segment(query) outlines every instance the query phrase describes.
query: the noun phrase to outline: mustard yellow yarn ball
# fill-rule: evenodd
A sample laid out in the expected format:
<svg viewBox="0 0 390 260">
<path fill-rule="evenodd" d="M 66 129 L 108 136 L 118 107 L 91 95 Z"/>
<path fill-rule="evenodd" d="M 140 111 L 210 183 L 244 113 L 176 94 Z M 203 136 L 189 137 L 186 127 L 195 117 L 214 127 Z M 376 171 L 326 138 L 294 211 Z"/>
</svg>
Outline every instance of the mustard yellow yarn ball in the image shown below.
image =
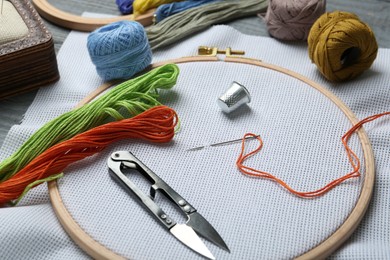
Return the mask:
<svg viewBox="0 0 390 260">
<path fill-rule="evenodd" d="M 326 13 L 319 17 L 310 30 L 308 38 L 308 43 L 309 55 L 312 62 L 316 64 L 320 72 L 330 81 L 344 81 L 352 79 L 360 75 L 371 66 L 377 56 L 378 46 L 374 34 L 369 26 L 361 21 L 355 14 L 338 11 L 330 13 Z"/>
</svg>

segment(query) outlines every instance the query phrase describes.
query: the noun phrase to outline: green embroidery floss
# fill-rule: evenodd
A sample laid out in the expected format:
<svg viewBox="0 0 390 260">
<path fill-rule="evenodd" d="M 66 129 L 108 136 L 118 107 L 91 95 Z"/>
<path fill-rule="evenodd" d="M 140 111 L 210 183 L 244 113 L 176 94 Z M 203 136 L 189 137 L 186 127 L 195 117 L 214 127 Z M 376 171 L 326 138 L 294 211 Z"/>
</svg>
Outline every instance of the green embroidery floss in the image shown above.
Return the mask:
<svg viewBox="0 0 390 260">
<path fill-rule="evenodd" d="M 167 64 L 136 78 L 124 82 L 118 85 L 94 101 L 72 111 L 67 112 L 47 123 L 36 132 L 12 155 L 0 163 L 0 183 L 11 177 L 37 156 L 53 145 L 69 139 L 77 134 L 104 123 L 111 118 L 118 120 L 136 115 L 150 108 L 161 104 L 156 100 L 159 96 L 157 89 L 171 89 L 175 84 L 180 71 L 176 64 Z"/>
<path fill-rule="evenodd" d="M 173 15 L 165 19 L 156 25 L 146 28 L 146 31 L 149 41 L 152 50 L 166 46 L 175 42 L 187 36 L 192 35 L 197 32 L 205 29 L 212 25 L 221 23 L 242 17 L 253 15 L 266 11 L 269 2 L 265 0 L 230 0 L 228 1 L 219 1 L 192 8 Z"/>
</svg>

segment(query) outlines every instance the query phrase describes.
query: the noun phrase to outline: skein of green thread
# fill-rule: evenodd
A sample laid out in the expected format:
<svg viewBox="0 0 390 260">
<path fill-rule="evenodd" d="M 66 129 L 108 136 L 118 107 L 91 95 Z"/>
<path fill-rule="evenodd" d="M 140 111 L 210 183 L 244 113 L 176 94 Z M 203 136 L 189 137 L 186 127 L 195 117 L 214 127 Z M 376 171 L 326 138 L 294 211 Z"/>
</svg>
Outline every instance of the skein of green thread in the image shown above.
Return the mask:
<svg viewBox="0 0 390 260">
<path fill-rule="evenodd" d="M 124 82 L 120 84 L 94 101 L 79 108 L 68 112 L 54 119 L 43 126 L 36 132 L 12 155 L 0 163 L 0 182 L 7 180 L 25 166 L 33 159 L 47 149 L 55 144 L 69 139 L 77 134 L 104 123 L 111 117 L 117 120 L 123 119 L 126 115 L 130 117 L 140 113 L 150 108 L 161 104 L 157 101 L 158 95 L 157 89 L 171 89 L 175 84 L 180 71 L 176 64 L 167 64 L 151 71 L 141 76 Z"/>
<path fill-rule="evenodd" d="M 148 37 L 150 46 L 152 50 L 167 46 L 197 32 L 205 29 L 211 26 L 211 25 L 221 23 L 242 17 L 253 15 L 266 11 L 268 4 L 267 0 L 226 0 L 195 7 L 173 15 L 156 24 L 145 29 Z"/>
</svg>

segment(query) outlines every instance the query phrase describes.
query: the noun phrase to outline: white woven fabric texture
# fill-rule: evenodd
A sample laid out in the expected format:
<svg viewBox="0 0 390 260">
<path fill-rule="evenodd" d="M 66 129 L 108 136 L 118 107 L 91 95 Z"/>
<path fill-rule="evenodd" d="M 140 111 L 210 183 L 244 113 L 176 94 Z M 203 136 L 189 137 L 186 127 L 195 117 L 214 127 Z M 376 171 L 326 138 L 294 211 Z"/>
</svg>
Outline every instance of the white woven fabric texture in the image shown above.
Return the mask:
<svg viewBox="0 0 390 260">
<path fill-rule="evenodd" d="M 250 166 L 273 173 L 300 191 L 310 191 L 321 187 L 351 170 L 340 138 L 351 126 L 343 113 L 319 92 L 291 77 L 266 69 L 245 65 L 207 62 L 180 65 L 179 83 L 171 90 L 162 92 L 162 102 L 174 108 L 181 118 L 182 128 L 171 144 L 161 145 L 126 140 L 113 145 L 101 154 L 72 165 L 66 171 L 66 176 L 59 181 L 60 191 L 66 206 L 76 221 L 95 239 L 115 252 L 132 259 L 202 259 L 198 255 L 185 247 L 156 222 L 148 212 L 109 177 L 106 161 L 111 152 L 118 150 L 129 150 L 187 199 L 219 232 L 231 249 L 230 254 L 205 241 L 217 259 L 284 259 L 298 256 L 319 244 L 339 227 L 348 215 L 356 202 L 364 177 L 344 183 L 322 197 L 310 200 L 297 198 L 273 182 L 246 177 L 239 172 L 234 163 L 240 151 L 240 145 L 236 144 L 188 152 L 188 148 L 242 137 L 245 132 L 260 133 L 265 143 L 262 151 L 247 162 Z M 386 67 L 390 62 L 390 51 L 381 49 L 372 69 L 353 82 L 334 84 L 325 81 L 308 58 L 305 44 L 284 44 L 273 39 L 243 35 L 228 26 L 216 26 L 175 46 L 154 53 L 154 62 L 196 54 L 198 45 L 226 47 L 245 50 L 247 57 L 257 58 L 298 72 L 321 84 L 341 98 L 359 118 L 390 110 L 389 73 Z M 61 228 L 50 206 L 46 185 L 41 185 L 30 192 L 17 207 L 0 209 L 0 259 L 76 259 L 89 258 L 70 239 Z M 41 89 L 21 125 L 13 127 L 3 145 L 1 159 L 6 158 L 36 130 L 46 122 L 70 109 L 101 83 L 85 49 L 87 33 L 72 32 L 57 55 L 62 79 L 51 87 Z M 389 239 L 389 172 L 389 118 L 378 120 L 366 126 L 375 154 L 377 174 L 374 197 L 362 224 L 347 242 L 330 257 L 338 259 L 390 259 Z M 216 98 L 227 89 L 233 80 L 247 86 L 253 102 L 229 115 L 222 113 L 216 103 Z M 183 217 L 160 196 L 156 200 L 174 218 L 183 223 Z M 354 136 L 351 145 L 362 159 L 359 141 Z M 142 178 L 132 179 L 148 193 L 147 187 Z M 250 140 L 247 147 L 252 148 L 258 143 Z"/>
<path fill-rule="evenodd" d="M 15 8 L 10 2 L 6 1 L 2 1 L 3 3 L 3 12 L 0 16 L 0 44 L 2 44 L 23 38 L 28 34 L 28 28 L 21 17 L 18 12 Z M 0 1 L 0 9 L 2 4 Z"/>
</svg>

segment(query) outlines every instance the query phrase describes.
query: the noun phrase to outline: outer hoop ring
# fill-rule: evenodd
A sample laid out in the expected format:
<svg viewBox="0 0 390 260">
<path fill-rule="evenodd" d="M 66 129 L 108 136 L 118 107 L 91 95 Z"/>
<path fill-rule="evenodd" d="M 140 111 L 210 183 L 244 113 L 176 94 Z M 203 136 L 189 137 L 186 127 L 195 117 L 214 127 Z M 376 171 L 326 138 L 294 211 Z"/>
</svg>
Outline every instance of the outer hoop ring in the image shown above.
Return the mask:
<svg viewBox="0 0 390 260">
<path fill-rule="evenodd" d="M 324 259 L 332 253 L 348 239 L 359 225 L 369 205 L 371 199 L 375 177 L 375 167 L 374 156 L 370 142 L 364 129 L 360 128 L 357 133 L 361 143 L 364 155 L 365 165 L 365 175 L 361 193 L 353 210 L 341 226 L 332 234 L 320 244 L 301 255 L 296 258 L 300 260 L 307 259 Z M 48 184 L 50 198 L 54 210 L 61 224 L 70 237 L 88 254 L 92 257 L 98 259 L 124 259 L 123 257 L 111 251 L 96 241 L 85 232 L 70 215 L 62 201 L 59 191 L 57 181 L 53 181 Z M 225 57 L 224 62 L 239 63 L 262 67 L 273 70 L 288 75 L 301 81 L 307 84 L 320 92 L 333 102 L 346 116 L 353 125 L 359 121 L 350 109 L 335 95 L 317 83 L 295 72 L 272 64 L 268 64 L 258 60 L 245 58 L 233 57 Z M 208 61 L 219 61 L 218 57 L 207 57 L 196 56 L 192 57 L 186 57 L 153 64 L 147 69 L 152 69 L 168 63 L 182 63 Z M 104 84 L 81 101 L 76 107 L 82 106 L 90 101 L 106 89 L 114 84 L 109 82 Z"/>
<path fill-rule="evenodd" d="M 41 16 L 53 23 L 58 25 L 72 30 L 85 31 L 92 31 L 101 26 L 114 22 L 122 20 L 133 20 L 141 23 L 144 27 L 152 24 L 154 10 L 152 10 L 143 15 L 140 15 L 135 18 L 133 15 L 129 15 L 119 16 L 112 18 L 89 18 L 71 14 L 60 10 L 53 6 L 45 0 L 32 0 L 34 6 L 37 10 Z"/>
</svg>

